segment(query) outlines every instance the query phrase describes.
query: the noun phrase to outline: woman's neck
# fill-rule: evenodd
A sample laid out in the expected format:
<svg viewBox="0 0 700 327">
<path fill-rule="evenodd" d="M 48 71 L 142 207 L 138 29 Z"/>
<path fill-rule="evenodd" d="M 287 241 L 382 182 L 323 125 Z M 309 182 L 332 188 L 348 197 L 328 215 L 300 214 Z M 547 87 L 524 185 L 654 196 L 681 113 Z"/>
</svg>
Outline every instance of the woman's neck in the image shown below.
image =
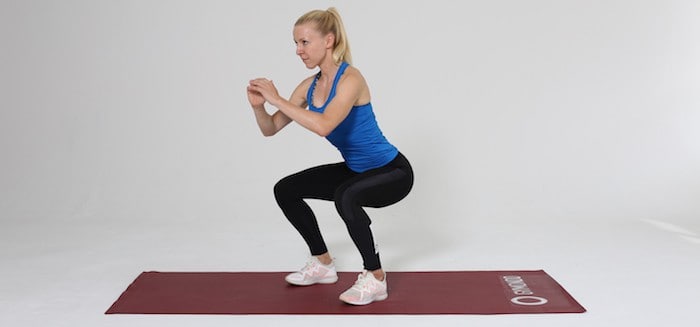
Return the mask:
<svg viewBox="0 0 700 327">
<path fill-rule="evenodd" d="M 325 84 L 330 82 L 334 79 L 337 72 L 340 66 L 339 64 L 335 64 L 332 60 L 331 62 L 325 63 L 319 66 L 319 67 L 321 71 L 321 75 L 319 79 L 320 82 Z"/>
</svg>

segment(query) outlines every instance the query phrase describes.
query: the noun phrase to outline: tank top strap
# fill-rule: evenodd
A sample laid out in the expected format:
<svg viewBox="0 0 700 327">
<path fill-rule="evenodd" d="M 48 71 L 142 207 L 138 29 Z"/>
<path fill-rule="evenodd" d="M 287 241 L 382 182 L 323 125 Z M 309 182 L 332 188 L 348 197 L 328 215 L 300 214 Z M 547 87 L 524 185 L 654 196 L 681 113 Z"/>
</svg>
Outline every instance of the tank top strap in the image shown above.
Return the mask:
<svg viewBox="0 0 700 327">
<path fill-rule="evenodd" d="M 335 96 L 336 88 L 341 76 L 342 76 L 344 72 L 349 65 L 347 62 L 342 62 L 341 65 L 338 70 L 334 79 L 334 80 L 331 91 L 328 98 L 329 100 L 333 98 Z"/>
<path fill-rule="evenodd" d="M 346 69 L 350 65 L 346 62 L 342 62 L 337 72 L 333 82 L 331 90 L 328 97 L 326 101 L 322 107 L 317 107 L 313 105 L 313 93 L 315 89 L 317 82 L 321 75 L 321 72 L 317 73 L 309 88 L 307 92 L 307 102 L 310 108 L 321 109 L 325 109 L 326 105 L 332 100 L 335 95 L 337 85 L 342 75 Z"/>
<path fill-rule="evenodd" d="M 315 108 L 315 106 L 313 106 L 312 99 L 313 93 L 315 89 L 317 82 L 321 75 L 321 74 L 320 70 L 316 75 L 309 88 L 307 92 L 307 102 L 309 106 Z"/>
</svg>

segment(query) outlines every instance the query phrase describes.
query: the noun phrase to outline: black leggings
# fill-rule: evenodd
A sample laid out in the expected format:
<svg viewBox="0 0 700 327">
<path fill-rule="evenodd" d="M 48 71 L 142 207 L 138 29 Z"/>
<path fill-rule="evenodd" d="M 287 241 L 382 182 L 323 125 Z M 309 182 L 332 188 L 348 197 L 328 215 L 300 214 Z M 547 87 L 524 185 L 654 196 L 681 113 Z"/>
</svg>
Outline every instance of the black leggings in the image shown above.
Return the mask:
<svg viewBox="0 0 700 327">
<path fill-rule="evenodd" d="M 344 221 L 351 237 L 362 257 L 365 270 L 380 270 L 381 265 L 370 227 L 371 221 L 363 207 L 381 208 L 396 203 L 405 197 L 411 190 L 413 183 L 413 171 L 407 159 L 400 152 L 395 159 L 385 166 L 360 173 L 352 171 L 343 162 L 319 166 L 302 171 L 284 178 L 275 185 L 274 192 L 278 204 L 287 218 L 299 232 L 309 247 L 312 255 L 321 255 L 328 251 L 321 234 L 314 214 L 304 199 L 317 199 L 334 201 L 338 212 Z"/>
</svg>

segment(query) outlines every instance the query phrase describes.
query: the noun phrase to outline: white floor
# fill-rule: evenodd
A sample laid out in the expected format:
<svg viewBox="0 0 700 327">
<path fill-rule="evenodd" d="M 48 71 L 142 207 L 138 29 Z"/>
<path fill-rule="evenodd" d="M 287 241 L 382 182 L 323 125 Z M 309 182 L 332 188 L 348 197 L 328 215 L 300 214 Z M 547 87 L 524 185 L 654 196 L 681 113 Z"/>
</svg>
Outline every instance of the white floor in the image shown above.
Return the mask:
<svg viewBox="0 0 700 327">
<path fill-rule="evenodd" d="M 420 316 L 211 316 L 113 315 L 102 314 L 141 271 L 285 271 L 298 268 L 305 259 L 304 246 L 281 216 L 263 217 L 252 212 L 246 217 L 226 217 L 203 213 L 200 217 L 175 217 L 168 223 L 152 218 L 116 219 L 123 212 L 99 214 L 89 204 L 76 211 L 84 213 L 53 220 L 4 220 L 0 236 L 0 258 L 3 264 L 0 286 L 0 325 L 5 326 L 285 326 L 378 324 L 384 326 L 593 326 L 697 326 L 700 285 L 698 278 L 700 271 L 700 224 L 696 221 L 619 220 L 613 224 L 592 220 L 588 223 L 549 219 L 531 219 L 515 225 L 512 219 L 431 218 L 431 222 L 417 220 L 399 225 L 401 207 L 374 212 L 374 228 L 381 245 L 384 263 L 388 270 L 544 269 L 564 286 L 589 312 L 582 314 L 513 315 L 480 316 L 474 315 Z M 329 205 L 320 202 L 312 204 L 322 217 L 322 229 L 342 271 L 353 271 L 359 268 L 359 258 Z"/>
</svg>

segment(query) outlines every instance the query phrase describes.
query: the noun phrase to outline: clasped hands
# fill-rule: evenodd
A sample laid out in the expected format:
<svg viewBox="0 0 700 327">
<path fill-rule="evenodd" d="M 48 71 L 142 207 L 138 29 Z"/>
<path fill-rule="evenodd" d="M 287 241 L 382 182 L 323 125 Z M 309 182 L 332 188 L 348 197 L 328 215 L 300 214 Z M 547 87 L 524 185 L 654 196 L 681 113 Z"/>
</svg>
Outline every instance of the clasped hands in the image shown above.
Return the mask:
<svg viewBox="0 0 700 327">
<path fill-rule="evenodd" d="M 247 89 L 247 93 L 249 101 L 253 106 L 262 105 L 267 102 L 273 105 L 278 102 L 281 98 L 272 80 L 269 80 L 265 78 L 255 78 L 257 79 L 250 80 Z"/>
</svg>

